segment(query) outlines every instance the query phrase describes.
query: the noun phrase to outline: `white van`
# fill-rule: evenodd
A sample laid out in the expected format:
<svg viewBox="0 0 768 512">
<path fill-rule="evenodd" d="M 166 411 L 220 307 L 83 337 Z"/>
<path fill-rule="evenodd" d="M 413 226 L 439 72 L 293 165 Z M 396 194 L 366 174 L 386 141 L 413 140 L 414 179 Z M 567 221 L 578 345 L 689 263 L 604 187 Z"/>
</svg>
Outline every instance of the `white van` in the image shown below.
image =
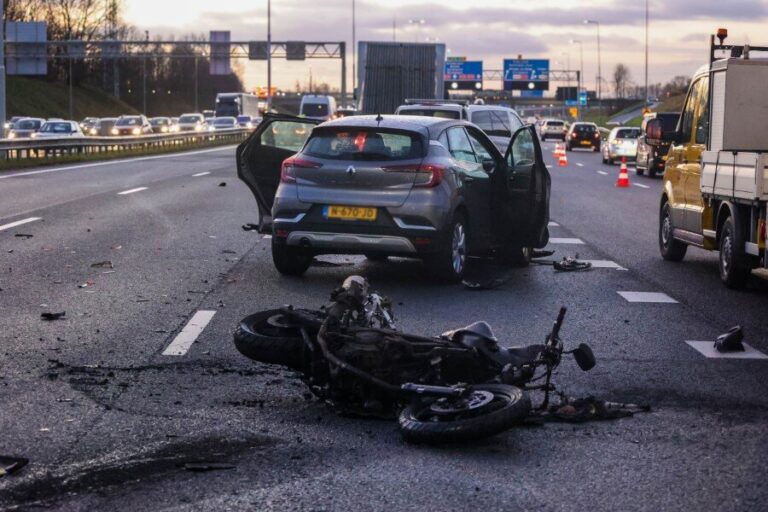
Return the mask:
<svg viewBox="0 0 768 512">
<path fill-rule="evenodd" d="M 304 117 L 326 121 L 332 118 L 336 111 L 336 101 L 332 96 L 326 95 L 319 95 L 309 94 L 303 96 L 301 101 L 299 115 Z"/>
</svg>

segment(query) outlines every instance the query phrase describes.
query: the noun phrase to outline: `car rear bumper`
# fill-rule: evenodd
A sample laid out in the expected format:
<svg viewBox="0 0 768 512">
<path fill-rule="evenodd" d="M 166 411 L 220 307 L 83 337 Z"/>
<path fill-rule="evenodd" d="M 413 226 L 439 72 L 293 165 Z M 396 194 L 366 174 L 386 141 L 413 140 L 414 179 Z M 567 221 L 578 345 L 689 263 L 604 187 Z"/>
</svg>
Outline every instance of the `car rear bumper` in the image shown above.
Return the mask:
<svg viewBox="0 0 768 512">
<path fill-rule="evenodd" d="M 285 239 L 287 245 L 322 251 L 343 252 L 380 253 L 393 254 L 416 255 L 418 251 L 409 238 L 397 236 L 375 235 L 351 233 L 315 232 L 309 231 L 291 231 Z"/>
</svg>

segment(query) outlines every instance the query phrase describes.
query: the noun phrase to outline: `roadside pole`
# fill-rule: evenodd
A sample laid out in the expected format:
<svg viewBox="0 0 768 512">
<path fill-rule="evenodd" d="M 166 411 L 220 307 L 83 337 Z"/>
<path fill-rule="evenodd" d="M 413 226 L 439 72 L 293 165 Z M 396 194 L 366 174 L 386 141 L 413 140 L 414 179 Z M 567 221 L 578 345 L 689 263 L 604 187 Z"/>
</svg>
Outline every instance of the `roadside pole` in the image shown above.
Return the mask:
<svg viewBox="0 0 768 512">
<path fill-rule="evenodd" d="M 3 132 L 2 137 L 5 137 L 4 129 L 6 120 L 6 79 L 5 56 L 5 33 L 4 0 L 0 0 L 0 126 L 2 126 Z"/>
</svg>

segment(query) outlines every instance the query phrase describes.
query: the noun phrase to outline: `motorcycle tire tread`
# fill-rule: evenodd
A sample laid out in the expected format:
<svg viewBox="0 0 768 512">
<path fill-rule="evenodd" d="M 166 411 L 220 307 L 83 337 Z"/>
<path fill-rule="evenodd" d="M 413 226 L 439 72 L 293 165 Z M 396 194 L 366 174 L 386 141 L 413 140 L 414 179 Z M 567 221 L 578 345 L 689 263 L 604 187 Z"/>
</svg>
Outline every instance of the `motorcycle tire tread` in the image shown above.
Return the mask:
<svg viewBox="0 0 768 512">
<path fill-rule="evenodd" d="M 531 410 L 530 396 L 521 389 L 514 386 L 499 384 L 474 385 L 473 387 L 493 392 L 507 392 L 513 395 L 512 401 L 503 408 L 488 414 L 462 420 L 447 422 L 428 422 L 415 419 L 412 407 L 408 406 L 402 410 L 398 418 L 400 431 L 404 439 L 408 442 L 430 444 L 457 443 L 481 439 L 498 434 L 522 422 L 529 414 Z"/>
<path fill-rule="evenodd" d="M 249 315 L 240 322 L 234 334 L 234 343 L 238 351 L 245 356 L 253 360 L 264 363 L 282 365 L 297 370 L 302 368 L 303 339 L 299 336 L 269 336 L 258 332 L 257 327 L 271 317 L 278 314 L 281 310 L 268 310 Z"/>
</svg>

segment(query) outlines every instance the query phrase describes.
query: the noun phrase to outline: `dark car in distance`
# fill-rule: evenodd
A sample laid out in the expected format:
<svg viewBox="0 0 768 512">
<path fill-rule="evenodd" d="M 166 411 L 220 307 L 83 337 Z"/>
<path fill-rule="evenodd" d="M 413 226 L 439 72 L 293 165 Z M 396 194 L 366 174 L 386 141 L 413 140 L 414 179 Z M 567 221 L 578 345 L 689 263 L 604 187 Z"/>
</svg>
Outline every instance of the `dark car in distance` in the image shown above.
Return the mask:
<svg viewBox="0 0 768 512">
<path fill-rule="evenodd" d="M 511 263 L 526 264 L 533 249 L 545 246 L 548 241 L 550 179 L 534 129 L 528 125 L 515 130 L 504 154 L 479 127 L 462 120 L 411 116 L 353 116 L 320 124 L 318 120 L 269 114 L 254 133 L 237 148 L 238 176 L 248 185 L 258 202 L 260 231 L 272 234 L 272 256 L 275 267 L 283 274 L 301 275 L 308 269 L 315 254 L 361 254 L 378 261 L 392 255 L 424 259 L 428 271 L 439 280 L 456 281 L 463 277 L 469 256 L 500 255 Z"/>
<path fill-rule="evenodd" d="M 600 150 L 601 144 L 601 138 L 599 130 L 595 123 L 583 122 L 576 122 L 571 125 L 566 135 L 565 144 L 566 142 L 566 150 L 570 151 L 576 148 L 589 149 L 596 152 Z"/>
</svg>

